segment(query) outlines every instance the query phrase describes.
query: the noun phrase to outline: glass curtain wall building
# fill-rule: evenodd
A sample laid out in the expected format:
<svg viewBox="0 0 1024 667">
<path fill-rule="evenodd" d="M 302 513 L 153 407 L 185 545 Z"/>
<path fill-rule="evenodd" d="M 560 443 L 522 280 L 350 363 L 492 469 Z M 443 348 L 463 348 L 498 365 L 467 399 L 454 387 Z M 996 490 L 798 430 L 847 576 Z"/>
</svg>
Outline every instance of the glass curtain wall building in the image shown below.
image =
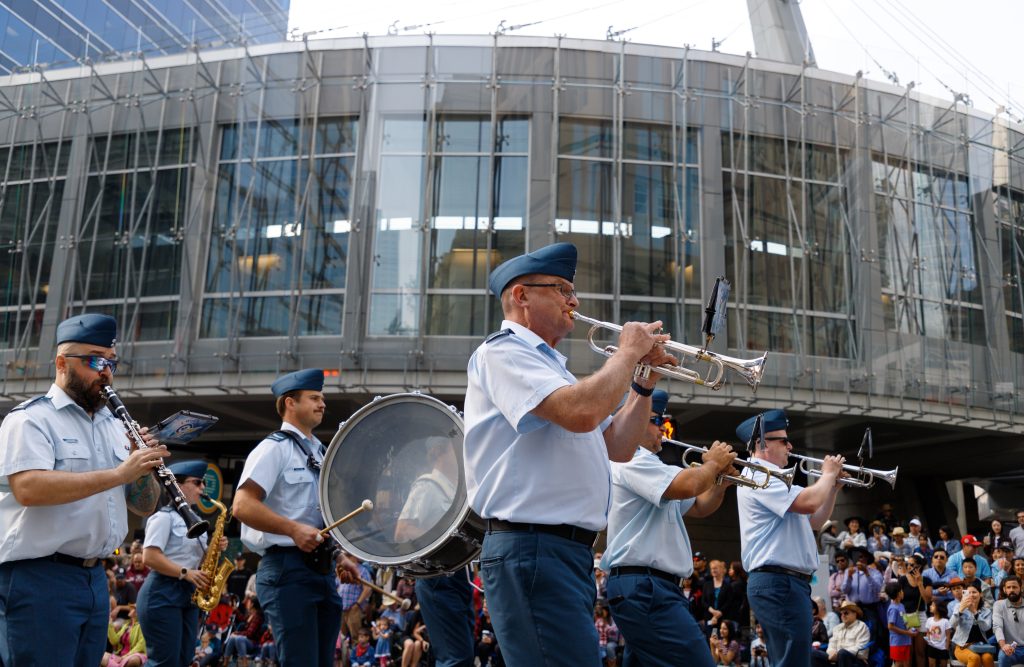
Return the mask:
<svg viewBox="0 0 1024 667">
<path fill-rule="evenodd" d="M 468 356 L 501 319 L 499 302 L 486 293 L 486 275 L 501 260 L 555 241 L 572 241 L 581 249 L 576 284 L 584 314 L 612 322 L 662 319 L 676 340 L 698 346 L 703 305 L 718 275 L 733 281 L 727 328 L 712 349 L 742 359 L 769 353 L 766 377 L 756 395 L 734 376 L 720 393 L 669 382 L 675 401 L 733 421 L 761 407 L 784 407 L 812 422 L 844 416 L 969 429 L 975 434 L 1020 433 L 1024 365 L 1024 132 L 999 116 L 855 77 L 717 53 L 619 43 L 546 38 L 421 36 L 345 39 L 265 45 L 13 75 L 0 82 L 0 165 L 6 174 L 0 203 L 2 383 L 10 404 L 49 386 L 55 324 L 85 309 L 109 312 L 120 320 L 126 368 L 117 381 L 157 410 L 187 400 L 214 411 L 265 393 L 276 373 L 310 365 L 333 369 L 328 388 L 356 408 L 375 394 L 419 389 L 461 404 Z M 579 331 L 563 344 L 574 373 L 587 374 L 602 362 Z M 243 442 L 273 426 L 269 415 L 240 416 L 230 434 Z"/>
<path fill-rule="evenodd" d="M 1 0 L 0 5 L 0 75 L 40 66 L 54 68 L 73 64 L 124 58 L 126 54 L 142 52 L 152 56 L 182 52 L 194 46 L 209 47 L 240 44 L 277 42 L 285 38 L 290 0 L 59 0 Z"/>
</svg>

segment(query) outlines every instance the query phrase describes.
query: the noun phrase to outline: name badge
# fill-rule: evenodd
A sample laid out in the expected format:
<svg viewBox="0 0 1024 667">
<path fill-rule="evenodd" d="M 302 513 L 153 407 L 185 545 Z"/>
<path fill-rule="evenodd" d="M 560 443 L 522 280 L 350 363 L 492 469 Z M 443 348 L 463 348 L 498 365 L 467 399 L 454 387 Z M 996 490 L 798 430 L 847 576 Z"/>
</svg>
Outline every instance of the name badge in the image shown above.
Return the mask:
<svg viewBox="0 0 1024 667">
<path fill-rule="evenodd" d="M 74 444 L 78 443 L 78 439 L 76 438 L 62 438 L 63 442 L 69 443 L 70 444 Z"/>
</svg>

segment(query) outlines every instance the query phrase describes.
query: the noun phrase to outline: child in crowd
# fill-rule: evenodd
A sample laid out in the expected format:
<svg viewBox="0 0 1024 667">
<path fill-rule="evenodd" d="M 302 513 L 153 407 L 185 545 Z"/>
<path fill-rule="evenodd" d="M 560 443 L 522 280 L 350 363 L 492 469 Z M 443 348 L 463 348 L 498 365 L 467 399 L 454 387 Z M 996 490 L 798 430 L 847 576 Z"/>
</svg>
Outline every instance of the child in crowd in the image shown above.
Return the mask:
<svg viewBox="0 0 1024 667">
<path fill-rule="evenodd" d="M 350 664 L 354 667 L 371 667 L 376 659 L 376 654 L 374 648 L 370 643 L 370 631 L 365 628 L 361 628 L 357 634 L 357 643 L 352 647 L 350 657 Z"/>
<path fill-rule="evenodd" d="M 128 605 L 127 619 L 120 617 L 113 620 L 108 626 L 108 641 L 114 648 L 114 653 L 104 653 L 101 663 L 101 667 L 140 667 L 147 663 L 146 646 L 137 617 L 135 604 Z"/>
<path fill-rule="evenodd" d="M 381 616 L 377 621 L 373 628 L 373 635 L 376 640 L 375 653 L 379 662 L 380 667 L 388 667 L 388 663 L 391 653 L 392 630 L 390 624 L 390 620 L 386 617 Z"/>
<path fill-rule="evenodd" d="M 220 657 L 220 641 L 215 637 L 213 632 L 208 627 L 202 633 L 198 644 L 195 651 L 194 664 L 200 667 L 207 667 L 210 665 L 216 664 Z"/>
<path fill-rule="evenodd" d="M 928 660 L 928 667 L 945 667 L 948 659 L 950 623 L 946 617 L 944 607 L 941 603 L 933 601 L 929 608 L 931 616 L 925 621 L 926 641 L 926 653 Z"/>
<path fill-rule="evenodd" d="M 893 581 L 886 585 L 886 594 L 890 601 L 887 613 L 887 620 L 890 637 L 890 657 L 892 661 L 893 667 L 909 667 L 912 641 L 916 633 L 916 628 L 908 629 L 904 617 L 905 610 L 902 602 L 904 595 L 903 589 L 899 582 Z"/>
</svg>

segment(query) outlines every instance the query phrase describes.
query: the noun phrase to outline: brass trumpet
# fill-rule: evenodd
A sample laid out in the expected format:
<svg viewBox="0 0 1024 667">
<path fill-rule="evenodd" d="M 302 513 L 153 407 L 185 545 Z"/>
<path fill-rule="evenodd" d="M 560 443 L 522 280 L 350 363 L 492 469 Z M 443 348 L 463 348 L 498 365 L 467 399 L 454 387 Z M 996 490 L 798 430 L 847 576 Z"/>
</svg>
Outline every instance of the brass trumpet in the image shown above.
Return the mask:
<svg viewBox="0 0 1024 667">
<path fill-rule="evenodd" d="M 737 485 L 755 489 L 763 489 L 768 487 L 773 476 L 783 482 L 788 489 L 792 487 L 797 466 L 784 469 L 776 470 L 747 460 L 736 458 L 733 463 L 734 466 L 747 468 L 755 475 L 759 473 L 764 475 L 763 482 L 759 482 L 753 477 L 749 478 L 722 474 L 716 479 L 716 484 L 721 484 L 724 479 Z M 696 467 L 702 465 L 701 463 L 686 461 L 691 452 L 698 452 L 702 454 L 708 452 L 707 448 L 669 439 L 663 437 L 662 442 L 683 448 L 685 450 L 682 456 L 683 463 L 690 467 Z"/>
<path fill-rule="evenodd" d="M 691 359 L 699 363 L 708 363 L 711 367 L 706 376 L 694 370 L 681 366 L 666 364 L 654 368 L 659 374 L 669 377 L 718 390 L 724 385 L 724 376 L 726 368 L 740 374 L 755 391 L 763 376 L 767 353 L 756 359 L 745 360 L 718 354 L 705 349 L 673 341 L 667 341 L 661 346 L 683 359 Z M 569 314 L 576 320 L 592 325 L 587 337 L 591 349 L 600 354 L 610 357 L 617 351 L 618 347 L 610 344 L 602 346 L 594 340 L 599 330 L 604 329 L 621 334 L 622 326 L 586 317 L 574 310 Z"/>
<path fill-rule="evenodd" d="M 852 476 L 843 478 L 838 481 L 844 485 L 857 488 L 871 488 L 878 479 L 887 482 L 894 490 L 898 472 L 898 467 L 888 471 L 873 469 L 858 465 L 844 464 L 841 468 Z M 790 456 L 799 460 L 798 468 L 810 478 L 820 477 L 823 460 L 803 455 L 790 454 Z"/>
</svg>

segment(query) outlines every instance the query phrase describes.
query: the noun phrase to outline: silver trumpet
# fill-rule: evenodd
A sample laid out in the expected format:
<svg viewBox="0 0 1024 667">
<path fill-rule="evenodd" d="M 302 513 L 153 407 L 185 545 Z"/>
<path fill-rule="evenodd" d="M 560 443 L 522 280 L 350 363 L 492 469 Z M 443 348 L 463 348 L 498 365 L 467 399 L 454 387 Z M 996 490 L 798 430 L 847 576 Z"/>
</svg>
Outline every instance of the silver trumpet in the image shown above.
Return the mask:
<svg viewBox="0 0 1024 667">
<path fill-rule="evenodd" d="M 711 366 L 706 376 L 694 370 L 682 366 L 664 364 L 653 369 L 662 375 L 717 390 L 724 386 L 724 376 L 726 367 L 742 376 L 755 392 L 763 376 L 767 353 L 755 359 L 747 360 L 730 357 L 674 341 L 666 341 L 662 346 L 683 360 L 692 359 L 698 363 L 706 363 Z M 594 340 L 599 330 L 604 329 L 621 334 L 622 326 L 586 317 L 573 310 L 570 315 L 575 319 L 592 326 L 588 334 L 588 342 L 592 350 L 610 358 L 619 348 L 613 344 L 601 345 Z"/>
<path fill-rule="evenodd" d="M 839 482 L 844 485 L 857 488 L 872 488 L 878 479 L 887 482 L 894 490 L 897 478 L 898 467 L 888 471 L 877 470 L 858 465 L 844 464 L 841 468 L 852 476 L 840 478 Z M 790 456 L 799 460 L 798 468 L 810 478 L 821 477 L 821 467 L 825 460 L 797 454 L 790 454 Z"/>
<path fill-rule="evenodd" d="M 767 488 L 773 476 L 782 481 L 788 489 L 792 487 L 797 466 L 778 470 L 772 469 L 750 461 L 737 458 L 733 461 L 734 466 L 748 468 L 754 476 L 759 473 L 764 476 L 760 483 L 755 476 L 751 478 L 721 474 L 716 480 L 716 484 L 721 484 L 724 479 L 737 485 L 755 489 L 762 489 Z M 698 452 L 702 454 L 709 452 L 707 448 L 669 439 L 663 437 L 662 442 L 683 448 L 685 450 L 682 456 L 683 463 L 690 467 L 696 467 L 702 465 L 702 463 L 687 461 L 687 457 L 693 452 Z"/>
</svg>

